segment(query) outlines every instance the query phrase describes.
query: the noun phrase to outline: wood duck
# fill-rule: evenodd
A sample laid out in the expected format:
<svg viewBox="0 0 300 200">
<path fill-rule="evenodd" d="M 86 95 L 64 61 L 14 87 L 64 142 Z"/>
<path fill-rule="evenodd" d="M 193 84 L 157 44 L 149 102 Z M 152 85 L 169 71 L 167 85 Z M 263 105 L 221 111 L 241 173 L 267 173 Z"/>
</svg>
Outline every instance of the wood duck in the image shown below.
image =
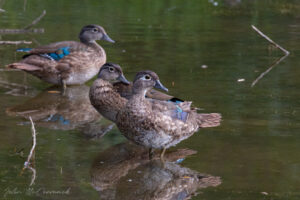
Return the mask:
<svg viewBox="0 0 300 200">
<path fill-rule="evenodd" d="M 97 78 L 93 83 L 90 89 L 89 94 L 90 102 L 99 113 L 106 118 L 114 122 L 116 121 L 116 116 L 119 111 L 126 105 L 127 99 L 121 96 L 114 88 L 113 84 L 117 82 L 121 82 L 127 85 L 131 83 L 124 77 L 122 70 L 120 66 L 116 64 L 106 63 L 101 68 Z"/>
<path fill-rule="evenodd" d="M 195 133 L 199 128 L 208 127 L 214 127 L 220 125 L 221 117 L 220 113 L 200 114 L 198 113 L 190 107 L 190 103 L 184 106 L 180 104 L 174 106 L 174 103 L 168 102 L 160 103 L 163 101 L 148 100 L 145 96 L 146 93 L 153 88 L 161 89 L 167 92 L 167 88 L 162 85 L 156 73 L 148 70 L 137 73 L 133 83 L 132 95 L 124 107 L 117 113 L 116 123 L 119 129 L 127 139 L 145 147 L 149 148 L 149 155 L 152 156 L 152 149 L 162 149 L 161 156 L 162 161 L 166 149 L 177 144 L 183 140 L 186 139 Z"/>
<path fill-rule="evenodd" d="M 114 43 L 114 41 L 110 38 L 102 27 L 98 25 L 87 25 L 82 28 L 79 35 L 80 42 L 72 41 L 65 41 L 53 43 L 35 48 L 26 48 L 18 49 L 18 51 L 28 52 L 27 53 L 20 62 L 9 64 L 8 67 L 23 70 L 49 83 L 57 85 L 63 85 L 64 89 L 68 85 L 82 84 L 89 80 L 96 75 L 101 67 L 106 61 L 106 54 L 104 50 L 95 40 L 105 40 Z"/>
<path fill-rule="evenodd" d="M 106 63 L 101 69 L 98 75 L 98 77 L 94 82 L 90 90 L 90 99 L 91 103 L 98 111 L 101 114 L 108 119 L 114 122 L 116 121 L 116 114 L 124 107 L 128 100 L 132 95 L 132 84 L 124 76 L 121 68 L 118 64 L 110 63 Z M 158 107 L 167 106 L 168 110 L 172 109 L 176 109 L 178 106 L 166 102 L 173 102 L 176 104 L 180 104 L 181 107 L 190 105 L 190 102 L 185 102 L 180 99 L 152 89 L 147 92 L 146 97 L 150 100 L 151 99 L 162 100 L 160 101 L 152 101 L 154 107 Z"/>
</svg>

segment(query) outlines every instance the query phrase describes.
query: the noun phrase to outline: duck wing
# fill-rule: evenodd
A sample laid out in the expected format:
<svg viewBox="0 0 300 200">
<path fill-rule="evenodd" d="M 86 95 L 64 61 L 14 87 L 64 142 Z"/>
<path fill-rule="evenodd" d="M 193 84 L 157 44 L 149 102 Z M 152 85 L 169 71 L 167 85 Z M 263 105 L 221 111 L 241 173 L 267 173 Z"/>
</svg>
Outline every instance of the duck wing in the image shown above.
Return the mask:
<svg viewBox="0 0 300 200">
<path fill-rule="evenodd" d="M 169 101 L 164 101 L 152 99 L 148 99 L 149 102 L 151 106 L 153 112 L 159 112 L 164 114 L 165 115 L 169 116 L 174 119 L 178 119 L 185 122 L 188 118 L 189 114 L 191 111 L 191 103 L 193 102 L 184 101 L 186 102 L 176 103 Z"/>
<path fill-rule="evenodd" d="M 55 60 L 57 61 L 61 59 L 65 56 L 66 56 L 75 51 L 81 51 L 87 49 L 87 46 L 82 43 L 74 41 L 62 41 L 64 42 L 60 42 L 52 43 L 47 45 L 41 46 L 34 48 L 22 48 L 17 50 L 17 51 L 21 52 L 25 52 L 29 53 L 25 55 L 22 57 L 25 58 L 31 55 L 38 55 L 47 58 L 51 60 Z"/>
</svg>

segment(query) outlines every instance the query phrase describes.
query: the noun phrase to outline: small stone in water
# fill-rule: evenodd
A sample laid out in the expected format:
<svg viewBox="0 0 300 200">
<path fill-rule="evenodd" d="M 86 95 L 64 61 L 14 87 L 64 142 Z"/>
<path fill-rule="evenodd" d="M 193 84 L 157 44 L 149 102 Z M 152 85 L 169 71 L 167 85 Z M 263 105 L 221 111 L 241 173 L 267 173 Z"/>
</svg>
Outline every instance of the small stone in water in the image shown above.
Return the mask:
<svg viewBox="0 0 300 200">
<path fill-rule="evenodd" d="M 132 182 L 132 179 L 128 179 L 128 182 Z"/>
<path fill-rule="evenodd" d="M 243 78 L 236 80 L 239 82 L 244 82 L 246 80 Z"/>
<path fill-rule="evenodd" d="M 202 65 L 201 68 L 204 69 L 208 68 L 208 66 L 206 65 Z"/>
<path fill-rule="evenodd" d="M 121 51 L 124 53 L 127 51 L 124 49 Z"/>
</svg>

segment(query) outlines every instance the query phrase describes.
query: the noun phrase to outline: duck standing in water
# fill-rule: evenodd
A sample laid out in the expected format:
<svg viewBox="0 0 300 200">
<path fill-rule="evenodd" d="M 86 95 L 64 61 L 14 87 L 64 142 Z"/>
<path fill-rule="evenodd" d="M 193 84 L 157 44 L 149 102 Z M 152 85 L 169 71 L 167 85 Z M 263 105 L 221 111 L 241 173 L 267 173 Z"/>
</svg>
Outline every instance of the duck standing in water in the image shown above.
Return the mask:
<svg viewBox="0 0 300 200">
<path fill-rule="evenodd" d="M 80 42 L 72 41 L 65 41 L 53 43 L 35 48 L 25 48 L 17 50 L 29 53 L 23 57 L 23 60 L 8 65 L 9 68 L 19 69 L 27 72 L 49 83 L 57 85 L 63 85 L 63 88 L 66 88 L 66 85 L 71 85 L 82 84 L 89 80 L 96 75 L 101 67 L 106 61 L 106 54 L 104 50 L 96 41 L 99 40 L 105 40 L 114 43 L 114 41 L 110 38 L 102 27 L 98 25 L 87 25 L 82 28 L 79 35 Z"/>
<path fill-rule="evenodd" d="M 132 88 L 133 84 L 126 80 L 124 76 L 121 67 L 117 64 L 111 63 L 107 63 L 102 66 L 97 78 L 94 82 L 90 89 L 89 95 L 91 103 L 98 112 L 103 116 L 111 121 L 116 122 L 116 116 L 119 111 L 124 108 L 128 100 L 132 95 Z M 150 99 L 162 100 L 157 102 L 153 100 L 153 106 L 160 106 L 161 104 L 165 104 L 171 106 L 176 109 L 176 107 L 173 103 L 169 103 L 166 101 L 175 102 L 183 102 L 182 100 L 155 90 L 149 90 L 146 95 L 150 101 Z M 183 104 L 191 104 L 187 102 Z"/>
<path fill-rule="evenodd" d="M 157 74 L 151 71 L 142 71 L 137 74 L 133 83 L 133 94 L 128 101 L 123 109 L 120 109 L 117 115 L 116 122 L 119 129 L 127 139 L 150 149 L 149 154 L 151 158 L 152 149 L 162 149 L 161 158 L 162 160 L 165 150 L 168 148 L 175 145 L 194 134 L 199 128 L 208 127 L 214 127 L 220 125 L 221 117 L 220 113 L 200 114 L 191 108 L 190 109 L 190 104 L 183 106 L 180 104 L 175 105 L 174 103 L 168 102 L 157 101 L 153 100 L 149 101 L 145 96 L 146 93 L 154 87 L 166 91 L 168 90 L 161 83 Z"/>
</svg>

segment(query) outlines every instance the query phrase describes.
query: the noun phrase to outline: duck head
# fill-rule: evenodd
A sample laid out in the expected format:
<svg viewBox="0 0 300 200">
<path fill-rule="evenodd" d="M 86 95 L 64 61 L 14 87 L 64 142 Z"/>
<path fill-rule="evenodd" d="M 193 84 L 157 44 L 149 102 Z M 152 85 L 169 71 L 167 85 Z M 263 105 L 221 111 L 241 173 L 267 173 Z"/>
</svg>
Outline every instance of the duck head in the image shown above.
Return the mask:
<svg viewBox="0 0 300 200">
<path fill-rule="evenodd" d="M 109 42 L 114 43 L 115 41 L 110 38 L 107 34 L 103 27 L 102 27 L 98 25 L 86 25 L 88 26 L 84 26 L 81 30 L 79 36 L 80 41 L 84 43 L 92 43 L 96 41 L 97 40 L 105 40 Z"/>
<path fill-rule="evenodd" d="M 133 91 L 135 94 L 142 93 L 142 94 L 146 94 L 146 92 L 154 87 L 155 88 L 160 89 L 164 91 L 168 92 L 168 89 L 164 86 L 162 84 L 159 79 L 158 75 L 154 72 L 149 70 L 145 70 L 147 71 L 142 71 L 137 73 L 134 80 L 133 85 Z"/>
<path fill-rule="evenodd" d="M 126 84 L 130 84 L 130 83 L 125 77 L 123 74 L 121 67 L 117 64 L 111 63 L 107 63 L 102 66 L 98 75 L 98 78 L 108 81 L 111 83 L 121 82 Z"/>
</svg>

